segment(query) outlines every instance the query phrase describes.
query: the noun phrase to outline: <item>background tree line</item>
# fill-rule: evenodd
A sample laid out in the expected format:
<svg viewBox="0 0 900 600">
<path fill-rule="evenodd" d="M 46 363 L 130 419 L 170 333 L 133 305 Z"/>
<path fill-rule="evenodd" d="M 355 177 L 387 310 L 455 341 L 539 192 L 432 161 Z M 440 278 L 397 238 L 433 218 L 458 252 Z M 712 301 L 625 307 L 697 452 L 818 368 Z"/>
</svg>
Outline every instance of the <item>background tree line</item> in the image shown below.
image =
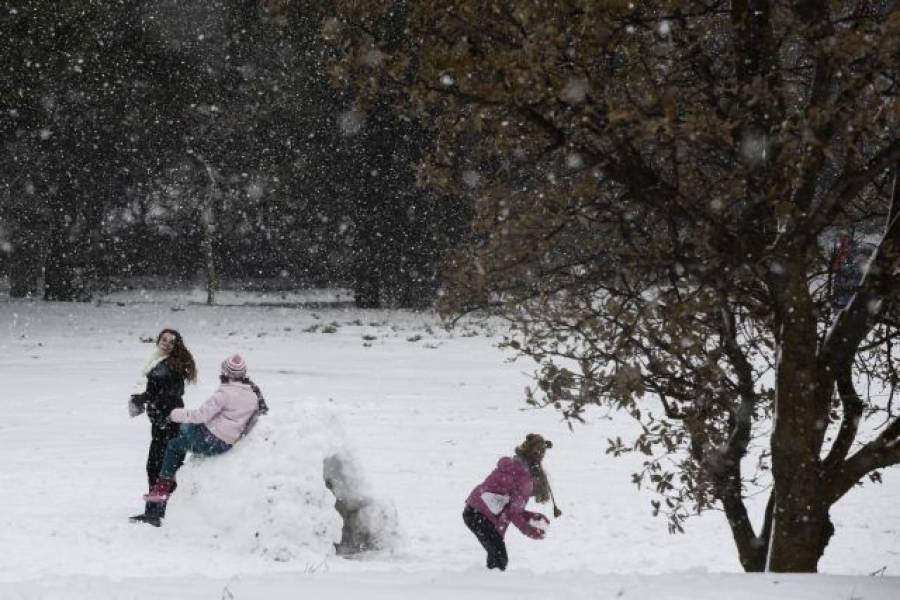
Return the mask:
<svg viewBox="0 0 900 600">
<path fill-rule="evenodd" d="M 428 304 L 437 286 L 437 272 L 446 250 L 460 237 L 469 216 L 465 204 L 452 196 L 416 189 L 416 165 L 433 138 L 428 129 L 401 117 L 385 102 L 369 104 L 363 111 L 349 92 L 330 86 L 327 71 L 332 50 L 321 41 L 320 28 L 331 2 L 71 0 L 11 0 L 0 16 L 0 28 L 6 37 L 1 47 L 0 136 L 4 151 L 0 160 L 0 242 L 0 267 L 9 274 L 12 296 L 39 295 L 51 300 L 87 299 L 96 290 L 134 276 L 158 276 L 192 283 L 201 272 L 213 286 L 217 279 L 278 279 L 292 285 L 333 285 L 353 287 L 360 306 Z"/>
</svg>

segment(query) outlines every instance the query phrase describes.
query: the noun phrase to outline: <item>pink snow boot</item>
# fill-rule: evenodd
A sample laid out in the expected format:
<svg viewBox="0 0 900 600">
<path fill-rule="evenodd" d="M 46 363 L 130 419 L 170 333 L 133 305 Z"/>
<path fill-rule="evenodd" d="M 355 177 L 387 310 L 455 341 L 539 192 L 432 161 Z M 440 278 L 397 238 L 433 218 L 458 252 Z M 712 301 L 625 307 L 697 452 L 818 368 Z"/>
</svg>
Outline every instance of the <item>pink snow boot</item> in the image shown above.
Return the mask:
<svg viewBox="0 0 900 600">
<path fill-rule="evenodd" d="M 149 493 L 143 496 L 145 501 L 151 503 L 163 503 L 167 501 L 176 483 L 170 479 L 159 478 L 149 491 Z"/>
</svg>

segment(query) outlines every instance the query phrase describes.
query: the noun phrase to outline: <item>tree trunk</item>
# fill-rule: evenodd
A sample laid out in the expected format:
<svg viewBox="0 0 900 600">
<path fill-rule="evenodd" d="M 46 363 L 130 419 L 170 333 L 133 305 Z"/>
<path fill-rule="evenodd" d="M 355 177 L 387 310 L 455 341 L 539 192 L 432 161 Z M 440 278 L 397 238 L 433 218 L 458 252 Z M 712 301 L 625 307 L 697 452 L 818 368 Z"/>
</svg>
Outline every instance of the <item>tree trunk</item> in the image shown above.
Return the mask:
<svg viewBox="0 0 900 600">
<path fill-rule="evenodd" d="M 200 211 L 200 216 L 202 231 L 202 246 L 205 263 L 207 296 L 207 305 L 215 305 L 215 295 L 219 286 L 219 278 L 216 266 L 215 247 L 215 234 L 217 226 L 217 215 L 216 205 L 218 194 L 218 185 L 216 171 L 205 157 L 190 149 L 187 153 L 192 156 L 202 164 L 209 180 L 207 196 L 206 200 Z"/>
<path fill-rule="evenodd" d="M 370 275 L 358 275 L 353 284 L 354 299 L 356 307 L 373 309 L 381 307 L 380 292 L 379 282 L 377 276 Z"/>
<path fill-rule="evenodd" d="M 352 268 L 353 280 L 352 284 L 355 304 L 358 308 L 378 309 L 382 307 L 382 293 L 384 286 L 384 258 L 378 238 L 378 234 L 373 225 L 371 217 L 361 217 L 360 233 L 357 238 L 352 257 L 353 263 Z"/>
<path fill-rule="evenodd" d="M 78 299 L 78 286 L 73 264 L 74 246 L 69 240 L 68 232 L 61 228 L 54 228 L 49 236 L 44 274 L 44 299 L 48 301 L 72 301 Z"/>
<path fill-rule="evenodd" d="M 828 394 L 822 394 L 829 378 L 819 371 L 815 353 L 816 343 L 815 317 L 812 302 L 799 264 L 788 266 L 791 279 L 779 293 L 783 318 L 776 378 L 776 392 L 774 425 L 772 435 L 772 461 L 775 495 L 772 532 L 769 547 L 768 570 L 780 572 L 814 572 L 833 531 L 828 514 L 828 506 L 824 499 L 820 452 L 822 436 L 828 421 Z"/>
<path fill-rule="evenodd" d="M 761 572 L 765 570 L 766 560 L 767 540 L 761 536 L 757 537 L 753 533 L 753 529 L 745 506 L 741 497 L 741 487 L 739 479 L 722 495 L 722 502 L 737 550 L 739 559 L 745 572 Z"/>
<path fill-rule="evenodd" d="M 14 238 L 10 261 L 9 279 L 10 285 L 10 297 L 15 298 L 35 297 L 39 294 L 38 283 L 42 266 L 41 243 L 36 239 L 37 235 L 35 231 L 24 231 Z"/>
<path fill-rule="evenodd" d="M 203 226 L 203 239 L 202 243 L 205 262 L 207 281 L 207 305 L 215 305 L 215 295 L 219 285 L 218 274 L 216 268 L 214 245 L 215 218 L 214 213 L 213 201 L 211 200 L 208 205 L 202 216 Z"/>
</svg>

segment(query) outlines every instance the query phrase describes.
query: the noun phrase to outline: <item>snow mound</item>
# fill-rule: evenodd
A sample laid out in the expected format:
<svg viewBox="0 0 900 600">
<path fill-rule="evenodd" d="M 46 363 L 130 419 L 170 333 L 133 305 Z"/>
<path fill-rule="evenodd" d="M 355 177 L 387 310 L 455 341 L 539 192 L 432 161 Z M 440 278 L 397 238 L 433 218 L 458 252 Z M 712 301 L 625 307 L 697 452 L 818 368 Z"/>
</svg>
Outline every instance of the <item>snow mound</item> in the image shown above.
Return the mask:
<svg viewBox="0 0 900 600">
<path fill-rule="evenodd" d="M 312 565 L 319 564 L 338 551 L 343 554 L 365 550 L 390 549 L 399 538 L 396 511 L 390 502 L 369 497 L 368 487 L 335 415 L 322 412 L 277 408 L 262 418 L 252 432 L 224 455 L 209 458 L 190 455 L 177 476 L 179 486 L 169 502 L 164 527 L 197 544 L 238 553 L 252 553 L 278 562 L 297 561 Z"/>
</svg>

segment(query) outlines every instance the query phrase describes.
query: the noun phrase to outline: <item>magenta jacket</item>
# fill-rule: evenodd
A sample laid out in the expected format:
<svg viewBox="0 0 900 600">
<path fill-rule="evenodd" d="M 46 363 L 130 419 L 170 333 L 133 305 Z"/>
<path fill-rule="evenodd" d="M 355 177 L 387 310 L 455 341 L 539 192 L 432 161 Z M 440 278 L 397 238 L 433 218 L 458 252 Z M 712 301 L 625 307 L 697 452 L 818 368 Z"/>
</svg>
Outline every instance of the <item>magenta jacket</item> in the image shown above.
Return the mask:
<svg viewBox="0 0 900 600">
<path fill-rule="evenodd" d="M 537 515 L 524 509 L 533 491 L 533 481 L 527 464 L 519 458 L 502 457 L 498 462 L 496 469 L 480 484 L 474 488 L 466 500 L 466 504 L 472 507 L 484 516 L 494 525 L 500 536 L 504 536 L 509 523 L 513 523 L 521 532 L 531 538 L 540 539 L 542 532 L 528 523 Z M 508 498 L 504 505 L 504 497 Z"/>
<path fill-rule="evenodd" d="M 249 385 L 234 380 L 220 385 L 210 398 L 199 407 L 192 410 L 180 408 L 171 411 L 170 418 L 173 422 L 188 423 L 203 423 L 218 438 L 231 445 L 235 444 L 240 438 L 248 421 L 256 412 L 258 408 L 257 396 Z"/>
</svg>

